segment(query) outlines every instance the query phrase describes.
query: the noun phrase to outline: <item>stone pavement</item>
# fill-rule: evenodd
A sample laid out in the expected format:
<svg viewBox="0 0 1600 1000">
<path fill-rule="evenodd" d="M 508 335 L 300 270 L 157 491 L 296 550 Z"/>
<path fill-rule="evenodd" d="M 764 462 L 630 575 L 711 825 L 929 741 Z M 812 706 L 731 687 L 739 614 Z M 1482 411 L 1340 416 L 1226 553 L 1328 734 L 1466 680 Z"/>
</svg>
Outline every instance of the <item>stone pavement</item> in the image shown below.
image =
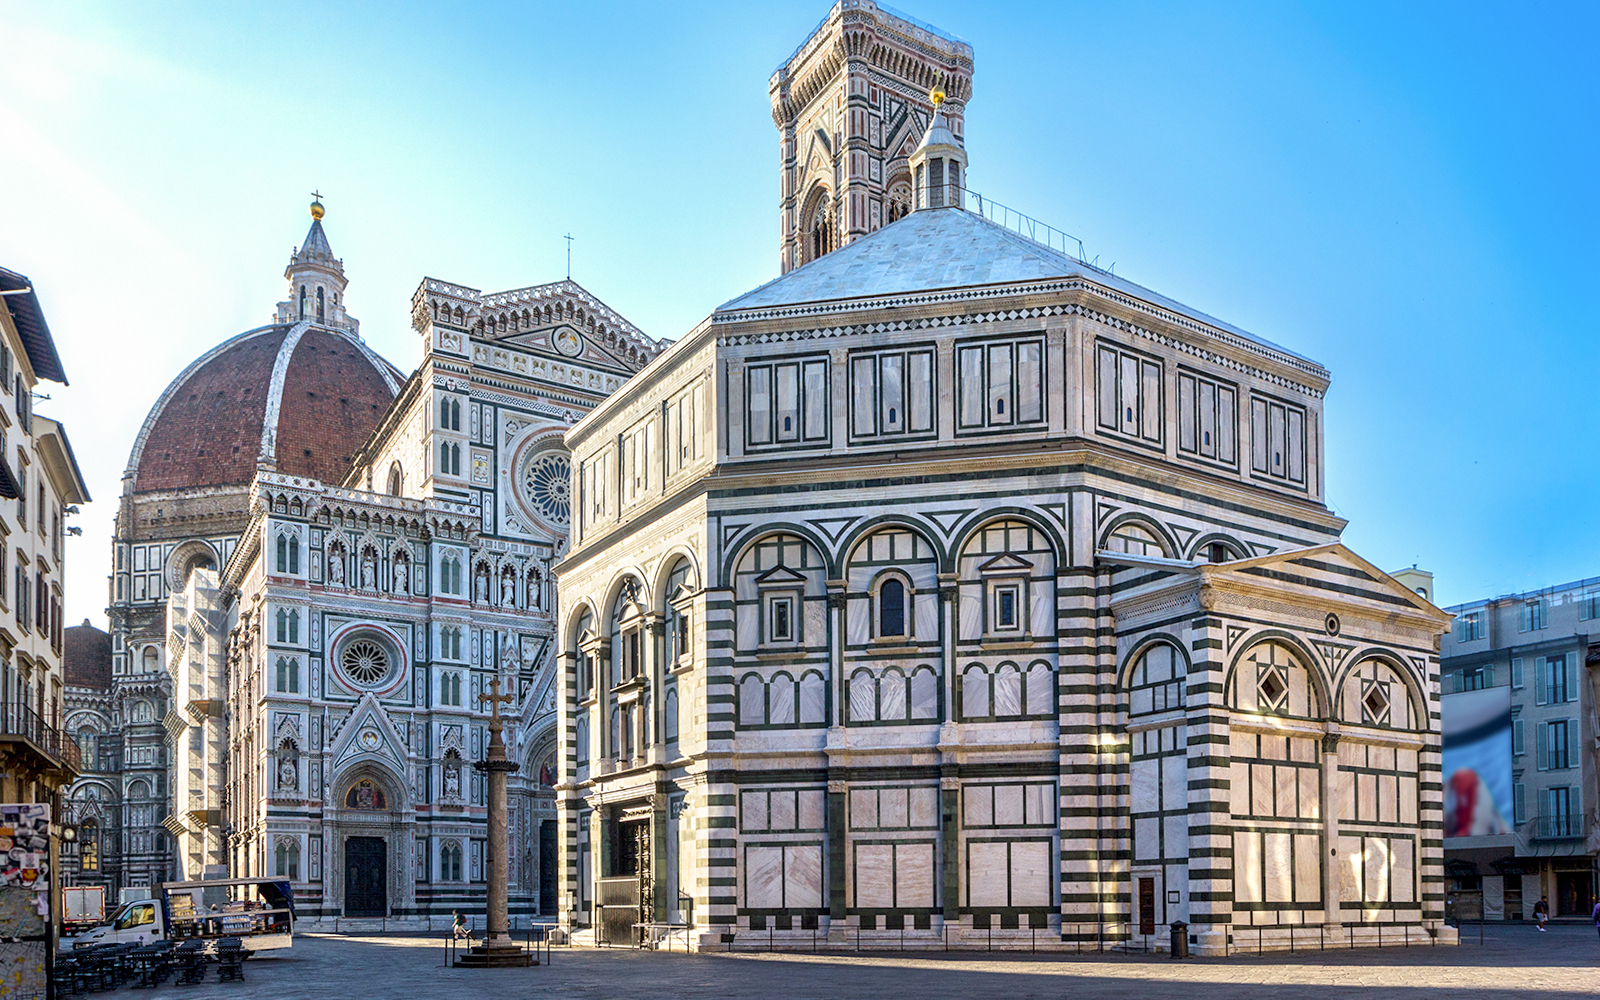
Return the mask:
<svg viewBox="0 0 1600 1000">
<path fill-rule="evenodd" d="M 1558 926 L 1541 935 L 1530 926 L 1490 926 L 1480 947 L 1473 927 L 1464 936 L 1470 943 L 1457 947 L 1338 951 L 1173 961 L 1160 956 L 1051 956 L 967 954 L 675 954 L 614 950 L 555 950 L 551 964 L 529 969 L 479 971 L 446 969 L 439 938 L 297 935 L 293 949 L 248 961 L 245 984 L 208 984 L 199 990 L 166 985 L 162 990 L 238 1000 L 350 1000 L 391 997 L 424 1000 L 496 1000 L 527 997 L 622 998 L 668 996 L 747 998 L 901 997 L 1018 1000 L 1076 998 L 1275 1000 L 1328 1000 L 1537 997 L 1541 1000 L 1600 996 L 1600 938 L 1592 926 Z"/>
</svg>

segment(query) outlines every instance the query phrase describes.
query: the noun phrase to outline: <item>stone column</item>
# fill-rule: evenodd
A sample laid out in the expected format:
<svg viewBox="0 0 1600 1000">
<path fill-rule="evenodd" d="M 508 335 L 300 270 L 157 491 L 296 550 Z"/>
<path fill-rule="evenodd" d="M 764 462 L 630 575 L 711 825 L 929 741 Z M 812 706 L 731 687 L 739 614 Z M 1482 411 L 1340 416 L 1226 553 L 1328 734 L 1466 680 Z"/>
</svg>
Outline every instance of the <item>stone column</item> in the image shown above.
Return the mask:
<svg viewBox="0 0 1600 1000">
<path fill-rule="evenodd" d="M 1337 748 L 1342 735 L 1331 730 L 1323 736 L 1321 742 L 1321 776 L 1322 792 L 1320 804 L 1323 822 L 1323 843 L 1325 850 L 1321 891 L 1323 895 L 1325 928 L 1330 940 L 1341 931 L 1342 917 L 1339 867 L 1345 860 L 1338 855 L 1339 835 L 1339 760 Z"/>
<path fill-rule="evenodd" d="M 499 678 L 495 678 L 489 691 L 479 695 L 480 700 L 490 703 L 492 710 L 489 727 L 490 739 L 485 760 L 475 766 L 486 773 L 488 782 L 488 817 L 487 924 L 485 943 L 474 950 L 480 960 L 472 964 L 494 964 L 497 957 L 494 953 L 517 958 L 516 964 L 525 964 L 525 957 L 510 936 L 508 915 L 507 858 L 508 845 L 506 776 L 518 766 L 507 759 L 502 735 L 503 727 L 499 711 L 500 702 L 512 702 L 513 694 L 499 694 Z"/>
</svg>

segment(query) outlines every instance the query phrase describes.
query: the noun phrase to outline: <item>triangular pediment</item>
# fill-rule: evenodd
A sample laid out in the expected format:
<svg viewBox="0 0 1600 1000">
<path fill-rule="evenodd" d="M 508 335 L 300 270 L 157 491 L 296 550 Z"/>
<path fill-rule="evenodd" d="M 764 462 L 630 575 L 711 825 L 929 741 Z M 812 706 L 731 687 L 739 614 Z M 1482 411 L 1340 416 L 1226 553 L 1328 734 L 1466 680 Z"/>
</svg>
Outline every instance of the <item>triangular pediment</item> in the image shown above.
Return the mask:
<svg viewBox="0 0 1600 1000">
<path fill-rule="evenodd" d="M 391 766 L 403 769 L 408 753 L 392 721 L 375 696 L 370 693 L 363 696 L 341 727 L 330 749 L 334 759 L 336 772 L 359 760 L 383 760 Z"/>
<path fill-rule="evenodd" d="M 806 576 L 786 566 L 779 565 L 757 576 L 754 581 L 760 586 L 800 585 L 806 583 Z"/>
<path fill-rule="evenodd" d="M 1312 547 L 1284 550 L 1249 559 L 1233 561 L 1216 567 L 1218 574 L 1296 584 L 1315 590 L 1324 590 L 1343 597 L 1362 596 L 1399 608 L 1404 608 L 1448 622 L 1452 617 L 1351 550 L 1340 541 Z"/>
<path fill-rule="evenodd" d="M 979 565 L 979 572 L 985 575 L 1022 573 L 1030 572 L 1033 568 L 1033 564 L 1026 560 L 1012 553 L 1003 553 Z"/>
<path fill-rule="evenodd" d="M 482 312 L 484 337 L 569 361 L 594 363 L 636 371 L 658 354 L 664 347 L 576 282 L 568 280 L 483 295 Z M 579 335 L 579 345 L 561 337 L 563 327 Z"/>
</svg>

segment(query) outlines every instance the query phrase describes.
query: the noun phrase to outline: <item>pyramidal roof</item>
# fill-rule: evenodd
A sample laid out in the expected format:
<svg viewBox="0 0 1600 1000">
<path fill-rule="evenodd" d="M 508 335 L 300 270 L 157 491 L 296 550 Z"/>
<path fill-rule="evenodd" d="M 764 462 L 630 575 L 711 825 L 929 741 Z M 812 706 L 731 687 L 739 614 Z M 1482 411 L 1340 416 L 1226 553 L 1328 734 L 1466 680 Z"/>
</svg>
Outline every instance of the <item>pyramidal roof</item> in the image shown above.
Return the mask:
<svg viewBox="0 0 1600 1000">
<path fill-rule="evenodd" d="M 315 259 L 332 260 L 333 256 L 330 245 L 323 228 L 320 219 L 314 219 L 306 237 L 295 257 L 295 261 L 303 261 Z"/>
<path fill-rule="evenodd" d="M 1086 279 L 1301 360 L 1309 359 L 1113 274 L 1063 254 L 997 224 L 972 211 L 957 208 L 921 209 L 721 305 L 717 313 L 788 306 L 834 300 L 1075 277 Z"/>
</svg>

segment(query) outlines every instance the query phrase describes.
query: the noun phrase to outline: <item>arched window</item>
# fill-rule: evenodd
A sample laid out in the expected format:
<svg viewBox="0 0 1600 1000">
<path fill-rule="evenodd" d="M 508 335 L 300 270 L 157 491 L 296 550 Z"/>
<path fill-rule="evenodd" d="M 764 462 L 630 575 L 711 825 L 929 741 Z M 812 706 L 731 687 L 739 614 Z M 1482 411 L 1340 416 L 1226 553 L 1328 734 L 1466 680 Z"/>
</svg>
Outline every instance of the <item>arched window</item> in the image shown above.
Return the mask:
<svg viewBox="0 0 1600 1000">
<path fill-rule="evenodd" d="M 288 559 L 288 540 L 285 535 L 279 534 L 276 541 L 276 571 L 279 573 L 287 573 Z"/>
<path fill-rule="evenodd" d="M 145 646 L 142 656 L 143 668 L 146 673 L 154 672 L 159 669 L 159 655 L 156 646 Z"/>
<path fill-rule="evenodd" d="M 280 609 L 276 614 L 276 642 L 283 643 L 288 641 L 288 633 L 287 624 L 288 616 L 285 610 Z"/>
<path fill-rule="evenodd" d="M 746 675 L 740 682 L 738 694 L 739 702 L 739 721 L 741 726 L 758 726 L 766 724 L 765 685 L 757 674 L 752 673 Z"/>
<path fill-rule="evenodd" d="M 462 849 L 459 843 L 451 841 L 442 845 L 440 855 L 440 877 L 442 881 L 462 881 Z"/>
<path fill-rule="evenodd" d="M 460 448 L 458 444 L 451 444 L 451 475 L 459 475 L 461 470 L 460 453 Z"/>
<path fill-rule="evenodd" d="M 904 584 L 899 578 L 891 577 L 884 580 L 880 586 L 878 596 L 878 633 L 880 637 L 902 636 L 906 635 L 906 593 Z"/>
<path fill-rule="evenodd" d="M 300 544 L 297 537 L 291 537 L 289 540 L 288 553 L 288 573 L 297 575 L 300 571 L 299 567 L 300 553 Z"/>
<path fill-rule="evenodd" d="M 79 731 L 77 738 L 80 753 L 86 769 L 92 769 L 95 758 L 95 734 L 93 730 L 84 728 Z"/>
<path fill-rule="evenodd" d="M 288 643 L 299 643 L 299 631 L 300 617 L 297 610 L 293 610 L 289 612 L 288 621 Z"/>
<path fill-rule="evenodd" d="M 1110 551 L 1137 555 L 1163 557 L 1168 555 L 1163 544 L 1152 530 L 1135 522 L 1127 521 L 1112 530 L 1107 537 L 1106 548 Z"/>
<path fill-rule="evenodd" d="M 458 431 L 461 429 L 461 409 L 459 400 L 450 400 L 451 420 L 451 429 Z"/>
<path fill-rule="evenodd" d="M 439 402 L 439 428 L 447 430 L 450 428 L 449 421 L 449 400 L 444 397 L 440 397 Z"/>
<path fill-rule="evenodd" d="M 89 819 L 80 824 L 78 832 L 80 848 L 80 871 L 99 871 L 99 833 L 97 820 Z"/>
<path fill-rule="evenodd" d="M 1184 707 L 1185 701 L 1186 664 L 1178 650 L 1168 642 L 1159 642 L 1150 646 L 1142 653 L 1128 676 L 1129 716 L 1136 716 L 1168 711 Z"/>
<path fill-rule="evenodd" d="M 306 309 L 307 289 L 303 284 L 299 289 L 298 308 L 298 319 L 303 321 L 306 317 Z"/>
<path fill-rule="evenodd" d="M 1266 641 L 1254 646 L 1239 663 L 1232 678 L 1230 697 L 1233 707 L 1240 711 L 1308 718 L 1320 718 L 1322 714 L 1319 693 L 1308 670 L 1288 646 L 1278 642 Z"/>
<path fill-rule="evenodd" d="M 317 291 L 317 318 L 318 322 L 325 322 L 325 297 L 323 287 L 318 286 Z"/>
<path fill-rule="evenodd" d="M 403 494 L 403 476 L 402 467 L 396 462 L 391 465 L 388 477 L 387 490 L 388 495 L 397 497 Z"/>
<path fill-rule="evenodd" d="M 450 472 L 450 446 L 448 442 L 441 441 L 439 445 L 439 463 L 438 474 L 447 476 Z"/>
<path fill-rule="evenodd" d="M 147 722 L 151 721 L 151 706 L 147 701 L 141 700 L 135 700 L 132 704 L 130 710 L 130 715 L 133 722 Z"/>
<path fill-rule="evenodd" d="M 280 656 L 276 662 L 276 669 L 277 691 L 281 693 L 298 693 L 298 665 L 296 659 Z"/>
<path fill-rule="evenodd" d="M 293 880 L 299 880 L 299 864 L 300 850 L 296 840 L 286 838 L 278 842 L 275 849 L 275 872 L 277 876 Z"/>
</svg>

